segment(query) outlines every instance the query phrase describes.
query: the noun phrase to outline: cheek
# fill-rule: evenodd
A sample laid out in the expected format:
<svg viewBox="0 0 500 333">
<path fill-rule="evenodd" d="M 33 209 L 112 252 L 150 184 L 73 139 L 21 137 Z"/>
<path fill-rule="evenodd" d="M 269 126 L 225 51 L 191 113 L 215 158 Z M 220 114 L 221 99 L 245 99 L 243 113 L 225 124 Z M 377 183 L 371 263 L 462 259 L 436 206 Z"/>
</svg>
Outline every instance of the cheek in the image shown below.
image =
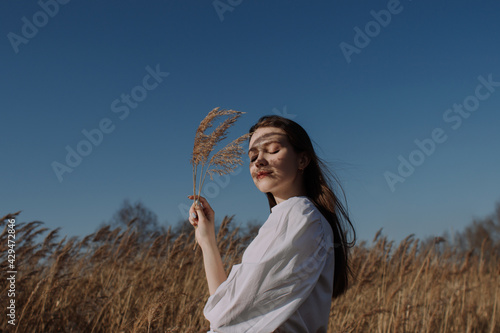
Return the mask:
<svg viewBox="0 0 500 333">
<path fill-rule="evenodd" d="M 279 170 L 284 173 L 287 173 L 292 167 L 291 163 L 287 160 L 285 156 L 279 156 L 281 157 L 277 157 L 269 161 L 269 164 L 273 167 Z"/>
</svg>

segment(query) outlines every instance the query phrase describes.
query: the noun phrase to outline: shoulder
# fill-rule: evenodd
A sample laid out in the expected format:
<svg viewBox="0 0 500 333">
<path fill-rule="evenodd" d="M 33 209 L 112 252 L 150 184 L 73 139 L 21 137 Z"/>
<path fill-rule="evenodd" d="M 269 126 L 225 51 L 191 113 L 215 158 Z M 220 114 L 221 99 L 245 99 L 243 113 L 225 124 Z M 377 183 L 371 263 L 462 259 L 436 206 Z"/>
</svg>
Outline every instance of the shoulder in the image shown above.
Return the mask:
<svg viewBox="0 0 500 333">
<path fill-rule="evenodd" d="M 272 214 L 278 215 L 287 214 L 292 212 L 297 213 L 306 213 L 312 209 L 316 208 L 310 198 L 306 196 L 294 196 L 276 205 L 272 209 Z"/>
<path fill-rule="evenodd" d="M 319 211 L 311 199 L 305 196 L 298 196 L 300 197 L 296 197 L 290 198 L 291 202 L 291 210 L 296 212 L 304 214 L 319 213 Z"/>
<path fill-rule="evenodd" d="M 309 224 L 314 221 L 319 221 L 325 219 L 319 210 L 314 204 L 312 200 L 305 196 L 299 196 L 290 198 L 288 205 L 285 210 L 287 211 L 285 213 L 288 219 L 296 219 L 296 225 L 305 225 Z"/>
<path fill-rule="evenodd" d="M 286 229 L 288 234 L 294 234 L 296 237 L 302 235 L 310 239 L 313 239 L 317 242 L 322 243 L 328 247 L 328 245 L 333 245 L 333 234 L 330 225 L 326 219 L 315 205 L 311 199 L 305 196 L 300 196 L 298 197 L 293 197 L 288 199 L 289 202 L 283 210 L 283 222 L 282 226 Z"/>
</svg>

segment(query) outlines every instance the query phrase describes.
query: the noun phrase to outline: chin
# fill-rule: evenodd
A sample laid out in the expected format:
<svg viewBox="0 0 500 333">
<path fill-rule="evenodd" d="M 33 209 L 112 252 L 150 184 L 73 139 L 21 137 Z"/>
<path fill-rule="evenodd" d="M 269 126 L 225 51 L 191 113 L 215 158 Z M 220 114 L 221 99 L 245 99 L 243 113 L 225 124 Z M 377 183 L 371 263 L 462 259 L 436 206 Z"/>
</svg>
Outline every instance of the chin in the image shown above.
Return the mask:
<svg viewBox="0 0 500 333">
<path fill-rule="evenodd" d="M 263 193 L 271 192 L 271 190 L 269 188 L 261 186 L 257 186 L 257 187 L 259 190 L 260 191 Z"/>
<path fill-rule="evenodd" d="M 266 186 L 262 184 L 257 183 L 256 186 L 258 189 L 260 191 L 264 193 L 271 192 L 271 188 L 268 186 Z"/>
</svg>

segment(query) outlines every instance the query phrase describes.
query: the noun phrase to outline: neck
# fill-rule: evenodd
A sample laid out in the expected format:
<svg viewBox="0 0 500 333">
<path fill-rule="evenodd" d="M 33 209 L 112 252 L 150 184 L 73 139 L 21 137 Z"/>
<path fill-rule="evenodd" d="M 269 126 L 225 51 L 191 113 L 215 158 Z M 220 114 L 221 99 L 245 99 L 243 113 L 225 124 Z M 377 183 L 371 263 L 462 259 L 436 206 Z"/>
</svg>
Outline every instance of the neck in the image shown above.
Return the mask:
<svg viewBox="0 0 500 333">
<path fill-rule="evenodd" d="M 278 204 L 292 197 L 297 196 L 305 196 L 306 194 L 305 187 L 302 185 L 288 191 L 284 194 L 273 194 L 273 195 L 277 205 Z M 303 184 L 302 180 L 301 178 L 299 184 Z"/>
</svg>

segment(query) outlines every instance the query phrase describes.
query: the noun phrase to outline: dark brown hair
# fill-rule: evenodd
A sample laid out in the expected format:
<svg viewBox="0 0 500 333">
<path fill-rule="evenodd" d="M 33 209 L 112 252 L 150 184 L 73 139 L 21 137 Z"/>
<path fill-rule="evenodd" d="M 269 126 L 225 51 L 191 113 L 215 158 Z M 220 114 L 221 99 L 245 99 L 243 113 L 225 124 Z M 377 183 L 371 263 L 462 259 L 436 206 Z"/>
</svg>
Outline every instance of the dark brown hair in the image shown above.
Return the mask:
<svg viewBox="0 0 500 333">
<path fill-rule="evenodd" d="M 328 221 L 333 230 L 335 253 L 334 251 L 335 261 L 332 298 L 335 298 L 343 294 L 348 289 L 348 283 L 351 273 L 349 262 L 349 248 L 353 246 L 355 242 L 355 231 L 348 214 L 347 210 L 339 200 L 337 196 L 332 189 L 331 183 L 331 179 L 335 180 L 344 195 L 345 201 L 345 194 L 336 176 L 331 172 L 323 161 L 317 156 L 308 134 L 299 124 L 289 119 L 275 115 L 268 115 L 260 118 L 257 123 L 250 128 L 249 132 L 252 136 L 255 130 L 262 127 L 271 127 L 280 128 L 284 130 L 290 143 L 296 153 L 306 152 L 310 159 L 309 163 L 305 169 L 303 174 L 303 178 L 306 191 L 306 195 L 314 204 Z M 270 209 L 276 205 L 275 197 L 269 192 L 266 193 L 269 203 Z M 352 231 L 352 242 L 347 242 L 347 227 Z"/>
</svg>

